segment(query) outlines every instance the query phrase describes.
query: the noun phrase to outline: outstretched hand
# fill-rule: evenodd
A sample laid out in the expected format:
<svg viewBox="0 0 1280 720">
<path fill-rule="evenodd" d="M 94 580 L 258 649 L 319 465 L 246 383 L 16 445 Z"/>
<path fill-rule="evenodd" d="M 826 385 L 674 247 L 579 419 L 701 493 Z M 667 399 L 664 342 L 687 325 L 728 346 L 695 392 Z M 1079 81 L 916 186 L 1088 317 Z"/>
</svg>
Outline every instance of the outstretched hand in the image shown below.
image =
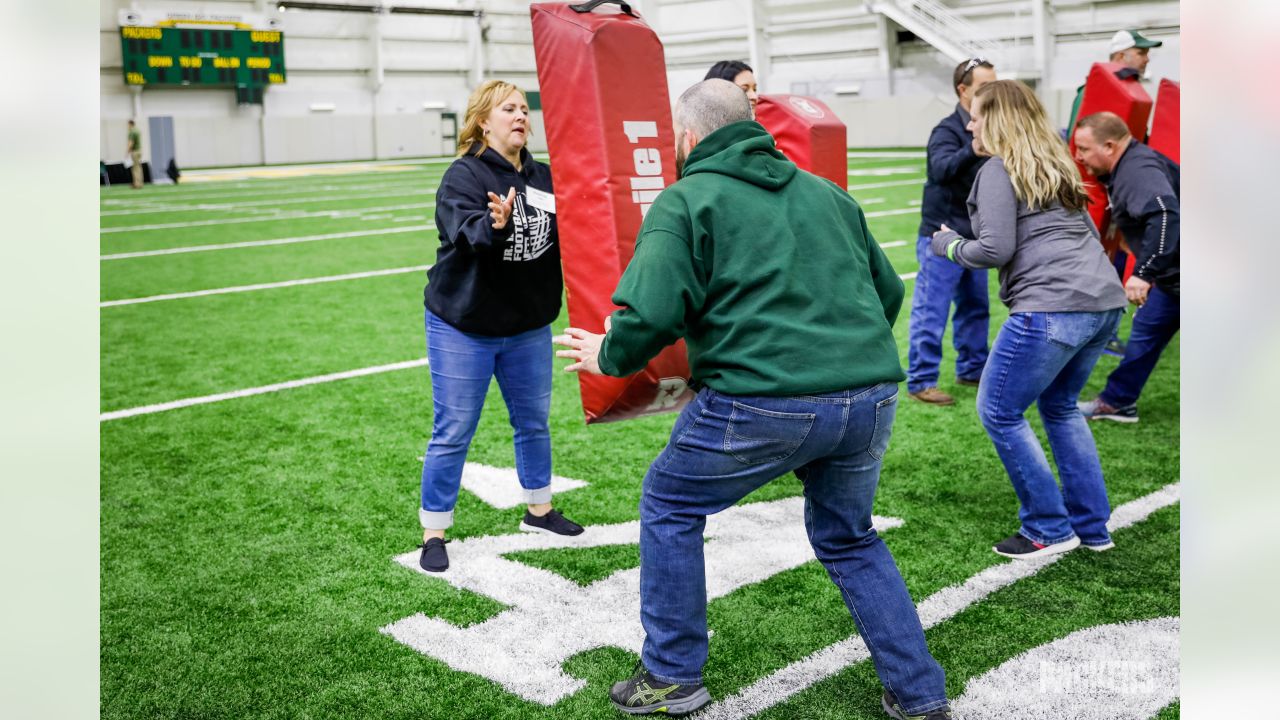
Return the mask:
<svg viewBox="0 0 1280 720">
<path fill-rule="evenodd" d="M 491 191 L 487 193 L 489 200 L 488 207 L 493 221 L 492 226 L 495 229 L 503 229 L 511 216 L 515 194 L 515 190 L 512 186 L 504 199 Z"/>
<path fill-rule="evenodd" d="M 556 356 L 573 359 L 575 362 L 565 367 L 565 372 L 585 372 L 598 375 L 603 374 L 600 368 L 598 360 L 600 349 L 604 339 L 611 327 L 611 317 L 606 317 L 604 322 L 605 334 L 596 334 L 574 327 L 566 328 L 563 335 L 553 338 L 553 342 L 570 349 L 557 351 Z"/>
</svg>

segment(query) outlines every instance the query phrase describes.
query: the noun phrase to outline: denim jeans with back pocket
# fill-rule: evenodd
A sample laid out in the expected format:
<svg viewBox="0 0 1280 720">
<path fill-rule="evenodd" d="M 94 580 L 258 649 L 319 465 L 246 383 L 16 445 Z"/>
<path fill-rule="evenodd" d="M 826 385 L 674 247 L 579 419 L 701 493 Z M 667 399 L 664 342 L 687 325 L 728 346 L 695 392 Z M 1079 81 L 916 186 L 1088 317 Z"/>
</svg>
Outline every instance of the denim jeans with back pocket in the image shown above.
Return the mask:
<svg viewBox="0 0 1280 720">
<path fill-rule="evenodd" d="M 1076 536 L 1086 545 L 1105 545 L 1111 541 L 1106 526 L 1111 511 L 1092 431 L 1077 408 L 1077 399 L 1105 346 L 1119 324 L 1121 309 L 1098 312 L 1026 312 L 1010 314 L 996 339 L 981 380 L 978 396 L 978 413 L 1009 476 L 1020 504 L 1021 534 L 1032 541 L 1046 545 L 1067 541 Z M 1024 415 L 1032 404 L 1036 404 L 1062 480 L 1059 489 L 1043 448 Z"/>
<path fill-rule="evenodd" d="M 794 471 L 804 484 L 806 530 L 814 552 L 837 587 L 866 642 L 879 677 L 910 713 L 926 712 L 946 705 L 944 672 L 928 651 L 917 612 L 892 556 L 872 526 L 871 513 L 883 457 L 891 435 L 898 393 L 896 383 L 883 384 L 814 396 L 784 397 L 744 397 L 703 389 L 677 419 L 669 443 L 650 468 L 644 480 L 641 503 L 641 620 L 646 633 L 642 657 L 646 669 L 660 680 L 685 684 L 700 682 L 708 650 L 703 533 L 707 516 L 728 508 L 767 482 Z"/>
</svg>

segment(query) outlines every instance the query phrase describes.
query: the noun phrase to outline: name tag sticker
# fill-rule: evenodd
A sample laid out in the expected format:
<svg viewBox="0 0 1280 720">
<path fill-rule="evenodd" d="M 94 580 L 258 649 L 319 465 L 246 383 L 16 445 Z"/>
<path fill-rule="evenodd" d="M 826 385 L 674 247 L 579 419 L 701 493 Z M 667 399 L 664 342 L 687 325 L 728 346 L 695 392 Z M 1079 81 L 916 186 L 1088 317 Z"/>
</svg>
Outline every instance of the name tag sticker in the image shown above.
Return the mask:
<svg viewBox="0 0 1280 720">
<path fill-rule="evenodd" d="M 525 194 L 527 202 L 534 207 L 555 215 L 555 195 L 530 186 L 526 186 Z"/>
</svg>

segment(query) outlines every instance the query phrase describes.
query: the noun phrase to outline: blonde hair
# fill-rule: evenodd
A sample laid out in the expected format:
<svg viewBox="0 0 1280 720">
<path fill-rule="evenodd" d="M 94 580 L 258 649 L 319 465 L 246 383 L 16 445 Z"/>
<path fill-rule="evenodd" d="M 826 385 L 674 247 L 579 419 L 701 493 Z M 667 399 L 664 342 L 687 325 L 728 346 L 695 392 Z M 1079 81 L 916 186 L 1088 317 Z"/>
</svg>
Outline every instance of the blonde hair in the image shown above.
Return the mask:
<svg viewBox="0 0 1280 720">
<path fill-rule="evenodd" d="M 489 116 L 487 115 L 513 92 L 519 92 L 523 98 L 524 92 L 514 84 L 499 80 L 490 80 L 479 86 L 469 98 L 463 126 L 458 136 L 456 155 L 460 156 L 476 145 L 475 156 L 480 156 L 489 146 L 480 122 Z M 527 125 L 530 138 L 532 135 L 532 123 Z"/>
<path fill-rule="evenodd" d="M 1002 158 L 1017 197 L 1030 208 L 1040 210 L 1058 202 L 1067 209 L 1076 210 L 1084 208 L 1088 201 L 1083 181 L 1067 148 L 1054 129 L 1041 103 L 1029 87 L 1015 80 L 998 80 L 983 85 L 975 94 L 983 118 L 982 143 L 990 154 Z"/>
</svg>

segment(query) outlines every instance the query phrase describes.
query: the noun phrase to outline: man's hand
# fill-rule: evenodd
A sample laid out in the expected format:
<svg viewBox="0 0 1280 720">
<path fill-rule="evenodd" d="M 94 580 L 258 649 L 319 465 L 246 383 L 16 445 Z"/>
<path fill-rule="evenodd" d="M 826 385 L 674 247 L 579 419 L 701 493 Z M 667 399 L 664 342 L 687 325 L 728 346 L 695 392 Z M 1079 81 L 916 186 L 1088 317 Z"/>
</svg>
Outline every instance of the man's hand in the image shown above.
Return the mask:
<svg viewBox="0 0 1280 720">
<path fill-rule="evenodd" d="M 488 207 L 493 221 L 492 226 L 495 229 L 503 229 L 511 215 L 512 211 L 515 193 L 514 187 L 511 187 L 507 196 L 503 198 L 492 192 L 487 193 L 489 200 Z"/>
<path fill-rule="evenodd" d="M 939 234 L 953 231 L 944 222 L 941 226 L 940 230 L 934 232 L 932 237 L 936 238 Z"/>
<path fill-rule="evenodd" d="M 604 322 L 605 334 L 594 334 L 578 328 L 571 327 L 566 329 L 564 335 L 553 338 L 554 343 L 570 348 L 571 349 L 557 351 L 556 356 L 573 359 L 575 362 L 565 367 L 566 372 L 585 372 L 598 375 L 603 374 L 600 369 L 598 361 L 599 352 L 604 339 L 611 327 L 611 317 L 606 317 Z"/>
<path fill-rule="evenodd" d="M 1149 291 L 1151 287 L 1150 283 L 1134 275 L 1129 278 L 1125 285 L 1125 293 L 1130 303 L 1140 306 L 1144 305 L 1147 300 Z"/>
</svg>

